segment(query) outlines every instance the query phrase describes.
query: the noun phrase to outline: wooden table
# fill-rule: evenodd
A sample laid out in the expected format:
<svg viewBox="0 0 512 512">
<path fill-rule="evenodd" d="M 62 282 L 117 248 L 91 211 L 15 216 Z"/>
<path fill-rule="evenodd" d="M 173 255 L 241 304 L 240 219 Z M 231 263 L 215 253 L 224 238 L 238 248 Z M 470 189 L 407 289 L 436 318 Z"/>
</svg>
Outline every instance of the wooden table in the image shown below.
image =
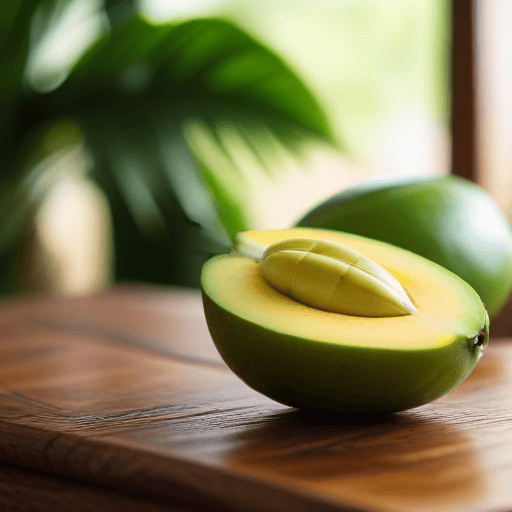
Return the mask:
<svg viewBox="0 0 512 512">
<path fill-rule="evenodd" d="M 94 297 L 75 299 L 43 298 L 4 302 L 0 311 L 0 461 L 0 510 L 116 510 L 179 511 L 210 510 L 243 511 L 332 511 L 373 510 L 384 511 L 512 510 L 512 340 L 492 339 L 475 371 L 463 385 L 443 399 L 411 411 L 388 416 L 311 415 L 277 404 L 248 388 L 229 371 L 213 348 L 205 323 L 199 294 L 195 291 L 131 288 L 119 288 Z"/>
</svg>

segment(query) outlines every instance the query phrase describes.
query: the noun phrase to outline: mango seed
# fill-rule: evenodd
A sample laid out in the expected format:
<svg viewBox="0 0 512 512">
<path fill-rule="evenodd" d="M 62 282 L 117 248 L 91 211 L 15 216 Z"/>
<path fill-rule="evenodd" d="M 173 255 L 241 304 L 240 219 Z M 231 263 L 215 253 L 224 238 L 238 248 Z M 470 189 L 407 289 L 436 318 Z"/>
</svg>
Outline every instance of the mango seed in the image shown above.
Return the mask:
<svg viewBox="0 0 512 512">
<path fill-rule="evenodd" d="M 350 315 L 377 317 L 402 316 L 415 313 L 416 309 L 400 283 L 383 267 L 354 250 L 334 242 L 302 238 L 282 240 L 272 245 L 264 252 L 260 262 L 263 275 L 269 284 L 292 299 L 312 307 L 328 311 Z"/>
</svg>

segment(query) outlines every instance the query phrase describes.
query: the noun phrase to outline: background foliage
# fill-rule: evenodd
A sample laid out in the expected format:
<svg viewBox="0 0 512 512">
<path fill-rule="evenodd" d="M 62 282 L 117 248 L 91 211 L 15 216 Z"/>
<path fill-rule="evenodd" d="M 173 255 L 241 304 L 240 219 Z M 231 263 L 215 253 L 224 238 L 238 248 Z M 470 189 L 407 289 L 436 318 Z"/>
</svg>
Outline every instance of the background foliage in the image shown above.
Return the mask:
<svg viewBox="0 0 512 512">
<path fill-rule="evenodd" d="M 212 18 L 153 25 L 136 13 L 132 2 L 108 2 L 104 7 L 109 27 L 65 76 L 43 72 L 30 83 L 25 70 L 38 39 L 44 38 L 66 7 L 66 0 L 22 0 L 0 4 L 2 69 L 3 80 L 0 86 L 0 160 L 2 164 L 0 207 L 0 262 L 2 269 L 1 294 L 19 290 L 25 261 L 23 255 L 33 228 L 32 219 L 38 204 L 60 175 L 54 161 L 76 151 L 90 160 L 90 174 L 106 195 L 112 216 L 114 239 L 114 279 L 197 285 L 200 265 L 213 252 L 229 249 L 229 236 L 250 226 L 243 195 L 244 180 L 235 180 L 238 164 L 229 152 L 234 140 L 250 150 L 265 169 L 276 143 L 295 152 L 306 139 L 314 137 L 332 141 L 327 121 L 314 96 L 280 57 L 229 21 Z"/>
<path fill-rule="evenodd" d="M 0 65 L 4 78 L 0 85 L 0 210 L 0 294 L 22 290 L 56 263 L 46 259 L 43 266 L 34 265 L 32 248 L 41 234 L 42 212 L 53 211 L 54 242 L 78 245 L 73 223 L 88 223 L 66 208 L 74 191 L 58 186 L 73 179 L 102 192 L 110 213 L 104 232 L 113 227 L 113 279 L 197 285 L 201 264 L 211 253 L 228 250 L 230 235 L 247 227 L 269 227 L 260 219 L 268 213 L 281 228 L 291 221 L 291 207 L 300 215 L 317 200 L 379 172 L 406 174 L 443 173 L 447 167 L 447 86 L 448 13 L 442 0 L 367 0 L 274 2 L 263 0 L 192 0 L 172 2 L 157 0 L 14 0 L 0 5 Z M 318 164 L 309 159 L 311 147 L 329 148 L 331 159 Z M 46 208 L 56 191 L 69 198 L 58 207 Z M 367 164 L 346 166 L 342 153 Z"/>
</svg>

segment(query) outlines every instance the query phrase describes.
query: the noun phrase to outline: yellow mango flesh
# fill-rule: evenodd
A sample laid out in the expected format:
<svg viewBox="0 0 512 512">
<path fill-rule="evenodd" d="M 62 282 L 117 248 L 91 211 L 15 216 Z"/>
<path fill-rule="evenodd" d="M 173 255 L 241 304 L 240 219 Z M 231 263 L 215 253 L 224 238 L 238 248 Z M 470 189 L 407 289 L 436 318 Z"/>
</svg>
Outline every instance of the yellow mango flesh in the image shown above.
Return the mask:
<svg viewBox="0 0 512 512">
<path fill-rule="evenodd" d="M 414 314 L 404 316 L 377 318 L 355 316 L 324 311 L 301 304 L 271 287 L 263 277 L 257 261 L 243 256 L 231 255 L 224 260 L 220 259 L 210 270 L 212 279 L 224 283 L 214 291 L 218 301 L 234 314 L 270 328 L 278 325 L 280 332 L 329 343 L 341 343 L 357 346 L 415 350 L 431 348 L 450 344 L 456 337 L 474 338 L 483 326 L 485 315 L 485 309 L 474 290 L 447 270 L 417 257 L 408 251 L 353 235 L 336 232 L 301 228 L 289 230 L 278 230 L 246 232 L 242 235 L 264 248 L 280 240 L 291 237 L 318 238 L 346 245 L 381 265 L 394 276 L 406 291 L 417 310 Z M 240 240 L 234 246 L 243 249 L 244 240 Z"/>
</svg>

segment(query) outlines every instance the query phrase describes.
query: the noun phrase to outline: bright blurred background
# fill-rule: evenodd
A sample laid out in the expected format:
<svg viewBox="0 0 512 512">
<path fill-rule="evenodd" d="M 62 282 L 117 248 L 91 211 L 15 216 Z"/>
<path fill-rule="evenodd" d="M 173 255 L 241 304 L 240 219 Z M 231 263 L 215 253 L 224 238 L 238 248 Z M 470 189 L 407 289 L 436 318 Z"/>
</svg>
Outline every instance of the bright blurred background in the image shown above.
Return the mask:
<svg viewBox="0 0 512 512">
<path fill-rule="evenodd" d="M 140 5 L 144 15 L 158 23 L 191 16 L 213 15 L 225 17 L 256 36 L 285 59 L 319 98 L 337 135 L 350 155 L 381 168 L 380 172 L 408 174 L 413 173 L 438 173 L 440 165 L 446 170 L 445 154 L 448 135 L 450 33 L 448 3 L 441 0 L 397 0 L 390 2 L 383 0 L 277 0 L 191 0 L 186 2 L 157 0 L 143 0 Z"/>
<path fill-rule="evenodd" d="M 35 289 L 67 294 L 91 293 L 116 280 L 197 286 L 201 263 L 213 253 L 229 249 L 229 236 L 242 228 L 287 227 L 315 204 L 338 191 L 376 177 L 442 174 L 450 171 L 450 5 L 440 0 L 209 0 L 120 2 L 95 0 L 17 1 L 9 8 L 19 20 L 21 8 L 34 7 L 19 95 L 30 129 L 20 131 L 14 144 L 15 158 L 3 157 L 4 164 L 12 167 L 3 182 L 3 227 L 0 236 L 0 261 L 5 269 L 1 294 Z M 178 25 L 195 18 L 219 18 L 262 43 L 263 53 L 251 60 L 261 48 L 246 51 L 252 58 L 230 60 L 215 76 L 222 76 L 223 96 L 214 113 L 203 114 L 208 98 L 199 110 L 189 109 L 188 97 L 168 107 L 197 61 L 210 58 L 207 50 L 221 38 L 217 34 L 200 49 L 193 31 L 179 44 L 169 36 L 169 53 L 156 54 L 150 47 L 145 29 L 123 29 L 134 16 L 145 19 L 148 27 Z M 248 86 L 251 77 L 278 55 L 287 69 L 282 71 L 293 94 L 284 93 L 273 83 L 275 62 Z M 126 31 L 108 51 L 101 50 L 102 41 L 119 29 Z M 7 194 L 28 207 L 22 213 L 5 198 Z M 236 54 L 236 44 L 250 46 L 233 32 L 231 53 Z M 97 43 L 96 60 L 82 57 Z M 164 74 L 159 67 L 176 60 Z M 249 104 L 261 117 L 246 113 Z M 23 230 L 12 229 L 12 223 L 25 225 Z M 257 102 L 249 95 L 258 87 Z M 301 126 L 288 128 L 289 121 Z"/>
</svg>

